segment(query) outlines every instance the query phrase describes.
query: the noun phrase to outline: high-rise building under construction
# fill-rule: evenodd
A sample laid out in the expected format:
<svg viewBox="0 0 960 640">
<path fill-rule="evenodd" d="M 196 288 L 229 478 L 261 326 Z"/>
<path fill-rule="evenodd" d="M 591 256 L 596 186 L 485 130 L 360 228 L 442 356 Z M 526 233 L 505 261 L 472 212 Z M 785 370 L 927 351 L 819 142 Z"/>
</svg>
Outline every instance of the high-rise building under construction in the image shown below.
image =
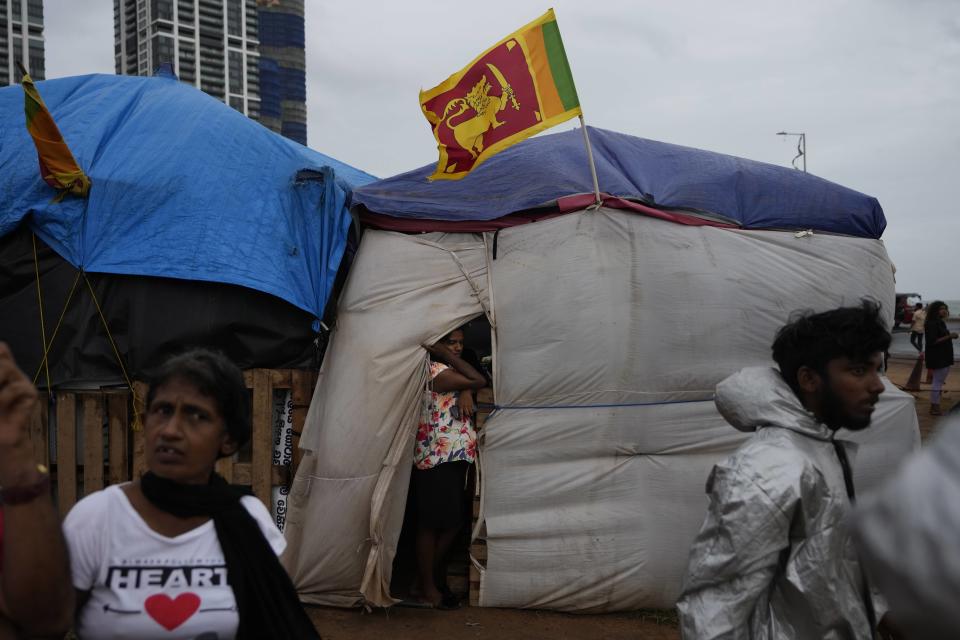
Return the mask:
<svg viewBox="0 0 960 640">
<path fill-rule="evenodd" d="M 117 74 L 150 75 L 167 62 L 181 81 L 191 84 L 281 134 L 306 144 L 304 0 L 114 0 L 115 62 Z"/>
<path fill-rule="evenodd" d="M 0 0 L 0 86 L 5 86 L 19 82 L 21 75 L 16 63 L 22 63 L 34 80 L 44 80 L 45 74 L 43 0 Z"/>
</svg>

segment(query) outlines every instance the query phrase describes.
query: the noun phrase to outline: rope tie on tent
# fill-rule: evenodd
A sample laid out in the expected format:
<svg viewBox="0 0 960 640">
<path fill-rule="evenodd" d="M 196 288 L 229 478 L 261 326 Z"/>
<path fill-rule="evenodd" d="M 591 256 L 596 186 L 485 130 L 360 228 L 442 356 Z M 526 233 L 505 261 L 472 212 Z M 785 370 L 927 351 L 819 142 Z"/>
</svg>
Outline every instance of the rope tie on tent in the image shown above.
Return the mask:
<svg viewBox="0 0 960 640">
<path fill-rule="evenodd" d="M 450 254 L 473 291 L 473 293 L 476 298 L 492 328 L 496 327 L 494 319 L 490 311 L 484 302 L 479 288 L 472 278 L 471 278 L 462 262 L 454 251 L 447 249 L 448 253 Z"/>
<path fill-rule="evenodd" d="M 43 342 L 43 356 L 37 369 L 33 376 L 33 384 L 37 384 L 37 381 L 40 377 L 40 372 L 46 369 L 47 373 L 47 390 L 50 390 L 50 372 L 48 355 L 53 347 L 53 341 L 57 339 L 57 335 L 63 322 L 63 317 L 67 314 L 67 310 L 73 297 L 73 293 L 77 290 L 77 284 L 80 280 L 80 270 L 77 271 L 77 277 L 73 279 L 73 284 L 70 288 L 70 292 L 67 296 L 67 301 L 63 303 L 63 308 L 60 312 L 60 316 L 57 320 L 57 326 L 53 328 L 53 332 L 50 336 L 50 342 L 47 342 L 46 333 L 46 326 L 43 320 L 43 299 L 40 289 L 40 263 L 37 250 L 37 236 L 33 233 L 33 264 L 37 274 L 37 296 L 40 306 L 40 335 Z"/>
<path fill-rule="evenodd" d="M 45 371 L 47 384 L 47 391 L 51 392 L 51 385 L 48 362 L 46 356 L 48 349 L 45 332 L 44 308 L 42 294 L 40 278 L 38 255 L 36 240 L 36 234 L 32 233 L 32 238 L 33 254 L 35 269 L 37 292 L 40 320 L 40 326 L 41 338 L 43 346 L 43 355 L 41 365 Z M 35 375 L 34 383 L 37 381 Z M 36 374 L 39 375 L 39 368 Z"/>
<path fill-rule="evenodd" d="M 83 276 L 88 288 L 115 355 L 124 377 L 126 383 L 131 393 L 135 407 L 140 406 L 138 395 L 132 384 L 105 317 L 99 304 L 97 297 L 86 273 L 84 271 Z M 143 427 L 139 411 L 134 411 L 133 422 L 130 428 L 134 431 L 141 431 Z"/>
<path fill-rule="evenodd" d="M 554 409 L 584 409 L 654 406 L 714 402 L 713 396 L 709 399 L 687 400 L 675 400 L 648 402 L 600 404 L 570 405 L 494 405 L 494 411 L 505 410 L 531 410 Z"/>
<path fill-rule="evenodd" d="M 42 361 L 37 370 L 33 379 L 35 385 L 43 367 L 47 364 L 49 352 L 61 326 L 67 309 L 79 282 L 81 271 L 78 271 L 74 281 L 51 337 L 44 350 Z"/>
</svg>

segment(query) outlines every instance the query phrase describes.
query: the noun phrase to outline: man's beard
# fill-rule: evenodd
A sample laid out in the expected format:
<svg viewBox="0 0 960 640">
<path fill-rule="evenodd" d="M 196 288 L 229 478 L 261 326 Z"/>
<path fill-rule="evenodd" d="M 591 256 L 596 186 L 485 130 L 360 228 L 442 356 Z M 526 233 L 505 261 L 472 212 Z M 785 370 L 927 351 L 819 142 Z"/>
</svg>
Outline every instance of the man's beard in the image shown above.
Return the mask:
<svg viewBox="0 0 960 640">
<path fill-rule="evenodd" d="M 845 412 L 842 401 L 837 393 L 833 390 L 829 380 L 824 380 L 820 405 L 820 418 L 825 425 L 832 430 L 843 428 L 853 431 L 865 430 L 871 423 L 871 415 L 859 416 L 853 416 Z"/>
</svg>

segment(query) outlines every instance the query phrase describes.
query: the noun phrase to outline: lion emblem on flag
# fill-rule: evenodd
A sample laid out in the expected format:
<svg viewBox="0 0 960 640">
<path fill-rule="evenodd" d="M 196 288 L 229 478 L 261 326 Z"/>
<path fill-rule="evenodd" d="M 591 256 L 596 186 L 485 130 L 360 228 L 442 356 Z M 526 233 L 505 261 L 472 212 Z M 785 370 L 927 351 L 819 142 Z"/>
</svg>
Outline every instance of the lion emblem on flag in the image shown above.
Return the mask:
<svg viewBox="0 0 960 640">
<path fill-rule="evenodd" d="M 497 67 L 491 64 L 486 64 L 490 71 L 500 86 L 502 94 L 498 97 L 489 95 L 492 87 L 485 73 L 464 97 L 455 98 L 446 105 L 441 120 L 452 132 L 455 139 L 462 148 L 469 152 L 472 158 L 476 158 L 484 149 L 483 135 L 489 130 L 498 128 L 504 124 L 497 116 L 509 105 L 519 112 L 520 106 L 510 85 Z M 468 111 L 472 111 L 473 115 L 454 124 L 452 122 Z"/>
</svg>

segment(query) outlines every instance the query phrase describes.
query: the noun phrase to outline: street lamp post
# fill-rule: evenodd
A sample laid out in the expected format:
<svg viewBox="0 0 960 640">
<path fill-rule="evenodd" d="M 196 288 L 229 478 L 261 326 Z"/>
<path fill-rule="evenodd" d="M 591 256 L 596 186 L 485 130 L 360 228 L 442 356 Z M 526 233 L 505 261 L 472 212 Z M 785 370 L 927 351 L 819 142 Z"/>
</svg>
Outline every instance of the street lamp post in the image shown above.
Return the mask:
<svg viewBox="0 0 960 640">
<path fill-rule="evenodd" d="M 791 163 L 794 168 L 800 168 L 796 166 L 796 161 L 798 158 L 802 158 L 802 168 L 803 172 L 807 173 L 806 154 L 806 142 L 805 133 L 797 133 L 782 131 L 775 134 L 779 136 L 799 136 L 798 140 L 797 155 L 792 159 Z"/>
</svg>

